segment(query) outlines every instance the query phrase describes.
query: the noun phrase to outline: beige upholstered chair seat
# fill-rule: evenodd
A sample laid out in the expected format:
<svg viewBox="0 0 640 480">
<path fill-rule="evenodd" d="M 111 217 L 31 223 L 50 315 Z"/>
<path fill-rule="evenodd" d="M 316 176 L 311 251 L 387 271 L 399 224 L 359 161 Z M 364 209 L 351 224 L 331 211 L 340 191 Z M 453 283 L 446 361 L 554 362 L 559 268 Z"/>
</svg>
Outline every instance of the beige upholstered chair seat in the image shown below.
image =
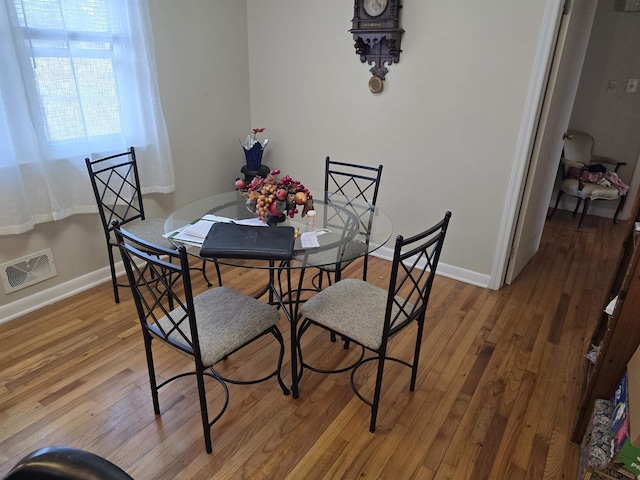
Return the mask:
<svg viewBox="0 0 640 480">
<path fill-rule="evenodd" d="M 300 311 L 304 317 L 310 318 L 336 332 L 354 340 L 366 347 L 375 350 L 379 349 L 382 339 L 388 291 L 359 279 L 345 279 L 330 286 L 303 304 Z M 395 304 L 391 314 L 394 319 L 399 312 L 399 308 Z M 407 311 L 412 311 L 413 306 L 409 304 L 405 306 Z M 400 318 L 406 320 L 406 316 L 401 314 Z"/>
<path fill-rule="evenodd" d="M 273 306 L 225 287 L 217 287 L 202 293 L 194 298 L 194 305 L 203 365 L 208 368 L 270 327 L 276 324 L 280 317 L 278 310 Z M 191 344 L 190 332 L 188 328 L 179 331 L 172 328 L 172 324 L 166 316 L 159 319 L 157 323 L 169 334 L 169 338 L 184 345 L 188 344 L 182 336 L 184 334 Z M 179 308 L 174 310 L 169 314 L 174 318 L 187 314 Z M 154 334 L 162 338 L 161 332 L 157 330 Z"/>
<path fill-rule="evenodd" d="M 147 218 L 143 221 L 138 221 L 127 223 L 127 230 L 131 233 L 152 243 L 168 248 L 174 249 L 175 247 L 168 239 L 163 236 L 164 232 L 164 226 L 165 220 L 160 218 Z"/>
<path fill-rule="evenodd" d="M 619 190 L 614 186 L 606 186 L 598 184 L 583 182 L 583 186 L 582 190 L 579 190 L 579 179 L 569 178 L 563 181 L 562 188 L 565 193 L 572 196 L 584 199 L 589 198 L 592 200 L 601 199 L 605 199 L 614 200 L 620 197 Z"/>
<path fill-rule="evenodd" d="M 322 266 L 322 270 L 330 272 L 336 272 L 338 266 L 343 269 L 366 252 L 368 247 L 365 243 L 357 239 L 349 240 L 340 256 L 343 260 L 342 262 L 337 256 L 335 250 L 330 250 L 319 252 L 311 256 L 307 260 L 307 265 L 312 266 Z"/>
</svg>

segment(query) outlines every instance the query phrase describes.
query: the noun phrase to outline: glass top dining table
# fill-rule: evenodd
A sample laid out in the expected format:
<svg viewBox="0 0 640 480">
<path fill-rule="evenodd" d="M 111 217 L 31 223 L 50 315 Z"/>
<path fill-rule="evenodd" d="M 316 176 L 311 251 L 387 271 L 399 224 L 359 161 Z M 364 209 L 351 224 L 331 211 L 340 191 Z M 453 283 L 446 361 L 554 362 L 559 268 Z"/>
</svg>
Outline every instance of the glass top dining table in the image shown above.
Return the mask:
<svg viewBox="0 0 640 480">
<path fill-rule="evenodd" d="M 310 265 L 318 267 L 348 261 L 372 252 L 383 246 L 392 236 L 392 222 L 388 215 L 377 207 L 350 199 L 342 195 L 322 192 L 312 192 L 316 216 L 311 224 L 308 216 L 302 217 L 299 212 L 293 219 L 288 217 L 280 224 L 295 227 L 298 235 L 295 241 L 293 261 L 288 265 L 288 269 L 303 268 Z M 166 234 L 190 224 L 208 214 L 237 221 L 257 218 L 257 215 L 249 210 L 246 199 L 237 191 L 228 191 L 191 202 L 176 210 L 166 219 L 164 229 Z M 217 259 L 218 263 L 246 268 L 274 268 L 263 260 L 229 259 Z M 318 246 L 303 246 L 302 237 L 305 232 L 315 232 L 314 236 L 317 240 Z M 350 249 L 345 246 L 354 240 L 362 243 L 366 248 Z M 187 244 L 187 250 L 191 255 L 199 256 L 199 247 Z M 276 225 L 267 228 L 278 228 Z"/>
<path fill-rule="evenodd" d="M 189 254 L 222 264 L 244 268 L 262 268 L 270 270 L 268 284 L 254 298 L 259 298 L 268 293 L 268 302 L 279 306 L 293 326 L 298 314 L 299 303 L 304 302 L 302 297 L 305 268 L 310 266 L 317 267 L 332 265 L 342 262 L 348 262 L 377 250 L 389 240 L 392 234 L 392 222 L 388 215 L 378 208 L 337 194 L 311 192 L 313 196 L 315 216 L 312 225 L 308 216 L 302 217 L 300 213 L 276 225 L 256 228 L 279 228 L 277 225 L 287 225 L 296 228 L 298 233 L 294 246 L 294 255 L 291 261 L 256 260 L 200 257 L 200 248 L 196 245 L 186 245 Z M 165 233 L 172 232 L 188 225 L 208 214 L 236 221 L 254 219 L 258 217 L 248 209 L 246 199 L 237 191 L 230 191 L 200 199 L 181 207 L 168 217 L 165 223 Z M 300 373 L 296 330 L 292 327 L 290 331 L 290 341 L 292 392 L 294 398 L 298 398 L 298 380 Z M 318 246 L 303 246 L 302 238 L 305 233 L 311 233 L 317 240 Z M 293 286 L 291 275 L 293 270 L 298 272 L 297 288 Z M 285 273 L 284 287 L 280 277 Z"/>
</svg>

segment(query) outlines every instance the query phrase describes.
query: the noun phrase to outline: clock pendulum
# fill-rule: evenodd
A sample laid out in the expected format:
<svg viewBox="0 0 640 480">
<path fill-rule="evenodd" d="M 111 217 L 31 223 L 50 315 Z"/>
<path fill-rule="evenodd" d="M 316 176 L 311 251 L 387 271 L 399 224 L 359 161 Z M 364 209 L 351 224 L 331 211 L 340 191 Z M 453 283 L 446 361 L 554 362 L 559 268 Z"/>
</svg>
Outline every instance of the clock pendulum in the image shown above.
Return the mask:
<svg viewBox="0 0 640 480">
<path fill-rule="evenodd" d="M 377 43 L 378 49 L 377 47 L 378 53 L 376 65 L 378 65 L 369 81 L 369 88 L 372 93 L 378 93 L 382 92 L 384 85 L 383 81 L 384 79 L 384 72 L 382 77 L 378 75 L 382 71 L 381 62 L 381 58 L 382 40 Z"/>
<path fill-rule="evenodd" d="M 373 65 L 370 69 L 372 76 L 369 82 L 369 88 L 372 93 L 380 93 L 383 89 L 383 83 L 388 69 L 384 66 L 399 62 L 401 50 L 401 41 L 404 31 L 400 26 L 399 12 L 402 7 L 401 0 L 354 0 L 354 14 L 351 32 L 354 40 L 356 53 L 360 56 L 361 62 Z"/>
</svg>

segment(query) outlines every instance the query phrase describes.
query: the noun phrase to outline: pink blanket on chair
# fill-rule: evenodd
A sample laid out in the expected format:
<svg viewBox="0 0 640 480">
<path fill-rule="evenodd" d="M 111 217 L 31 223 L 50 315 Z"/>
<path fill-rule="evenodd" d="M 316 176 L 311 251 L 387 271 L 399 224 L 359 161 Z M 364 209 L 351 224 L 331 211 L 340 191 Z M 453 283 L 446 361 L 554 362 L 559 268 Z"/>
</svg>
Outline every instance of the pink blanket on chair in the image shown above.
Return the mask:
<svg viewBox="0 0 640 480">
<path fill-rule="evenodd" d="M 626 195 L 629 189 L 629 187 L 619 179 L 617 173 L 608 171 L 604 172 L 605 173 L 583 171 L 581 176 L 581 180 L 585 182 L 604 185 L 608 186 L 611 185 L 615 186 L 618 190 L 620 195 Z"/>
</svg>

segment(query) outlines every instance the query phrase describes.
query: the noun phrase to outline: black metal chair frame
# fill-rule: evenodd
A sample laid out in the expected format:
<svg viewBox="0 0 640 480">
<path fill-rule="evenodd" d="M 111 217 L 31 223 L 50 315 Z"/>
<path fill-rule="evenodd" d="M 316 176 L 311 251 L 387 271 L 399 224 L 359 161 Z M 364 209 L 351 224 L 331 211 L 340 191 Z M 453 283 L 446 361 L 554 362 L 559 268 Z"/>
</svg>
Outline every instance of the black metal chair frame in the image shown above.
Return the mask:
<svg viewBox="0 0 640 480">
<path fill-rule="evenodd" d="M 145 214 L 134 146 L 127 151 L 95 160 L 84 158 L 91 182 L 106 240 L 110 270 L 115 302 L 119 303 L 118 287 L 128 287 L 128 284 L 118 283 L 115 266 L 114 251 L 118 247 L 113 234 L 113 220 L 117 221 L 121 226 L 137 220 L 145 221 Z M 206 261 L 203 261 L 202 267 L 196 269 L 201 271 L 208 286 L 212 286 L 206 274 Z M 215 266 L 219 283 L 222 286 L 221 275 L 219 265 L 215 261 Z"/>
<path fill-rule="evenodd" d="M 89 479 L 114 480 L 133 480 L 130 476 L 120 468 L 103 457 L 87 451 L 75 448 L 63 446 L 52 446 L 37 449 L 23 458 L 4 476 L 2 480 L 85 480 Z"/>
<path fill-rule="evenodd" d="M 326 202 L 331 202 L 332 196 L 339 196 L 341 200 L 346 197 L 351 201 L 345 207 L 358 203 L 367 204 L 372 207 L 376 206 L 383 165 L 377 167 L 334 161 L 333 162 L 328 155 L 325 160 L 325 178 L 324 189 Z M 354 211 L 358 216 L 360 222 L 359 231 L 364 234 L 367 251 L 363 258 L 363 280 L 366 280 L 368 263 L 368 252 L 369 236 L 373 219 L 374 207 L 367 213 L 362 214 L 361 209 Z M 334 279 L 331 278 L 331 271 L 322 267 L 318 267 L 320 271 L 314 278 L 314 285 L 318 290 L 322 290 L 322 275 L 326 274 L 329 285 L 340 280 L 343 264 L 338 258 L 335 265 Z M 341 215 L 341 210 L 335 210 L 333 215 Z M 329 217 L 326 222 L 331 223 L 333 217 Z"/>
<path fill-rule="evenodd" d="M 178 378 L 192 375 L 196 375 L 203 429 L 207 454 L 212 452 L 211 428 L 223 414 L 228 406 L 229 394 L 227 384 L 249 385 L 259 383 L 275 376 L 285 396 L 290 393 L 281 377 L 281 369 L 284 356 L 284 342 L 280 329 L 275 325 L 263 331 L 237 348 L 228 352 L 224 359 L 265 335 L 272 334 L 279 344 L 280 348 L 276 370 L 259 379 L 245 380 L 230 379 L 222 375 L 211 366 L 205 366 L 202 361 L 201 348 L 197 325 L 187 252 L 183 245 L 174 250 L 151 244 L 119 227 L 115 223 L 114 231 L 121 253 L 136 306 L 143 335 L 154 411 L 156 415 L 160 414 L 158 391 Z M 157 384 L 155 372 L 152 345 L 155 338 L 194 359 L 195 370 L 177 374 Z M 225 396 L 225 401 L 217 414 L 211 419 L 208 411 L 204 379 L 205 375 L 214 379 L 222 386 Z M 160 317 L 170 322 L 170 328 L 163 327 L 159 321 Z M 169 335 L 178 333 L 179 341 Z"/>
<path fill-rule="evenodd" d="M 302 312 L 292 326 L 294 330 L 299 320 L 303 319 L 296 335 L 300 366 L 294 386 L 294 397 L 298 395 L 297 388 L 305 369 L 320 373 L 330 374 L 351 371 L 350 384 L 355 394 L 371 408 L 370 431 L 375 431 L 381 392 L 385 361 L 396 362 L 411 368 L 410 392 L 415 390 L 420 351 L 428 302 L 451 214 L 447 211 L 442 221 L 425 231 L 406 239 L 399 234 L 396 239 L 384 316 L 384 326 L 380 347 L 374 350 L 365 346 L 357 340 L 339 331 L 337 333 L 360 346 L 362 350 L 360 357 L 348 367 L 332 370 L 315 367 L 305 362 L 301 346 L 302 337 L 311 325 L 316 325 L 331 332 L 332 330 L 310 318 L 304 317 Z M 395 335 L 413 322 L 418 324 L 412 362 L 387 355 L 388 342 Z M 369 399 L 362 395 L 356 383 L 355 376 L 359 367 L 371 361 L 377 361 L 377 372 L 373 399 Z M 365 358 L 366 351 L 374 354 Z M 350 314 L 346 311 L 345 318 Z"/>
</svg>

